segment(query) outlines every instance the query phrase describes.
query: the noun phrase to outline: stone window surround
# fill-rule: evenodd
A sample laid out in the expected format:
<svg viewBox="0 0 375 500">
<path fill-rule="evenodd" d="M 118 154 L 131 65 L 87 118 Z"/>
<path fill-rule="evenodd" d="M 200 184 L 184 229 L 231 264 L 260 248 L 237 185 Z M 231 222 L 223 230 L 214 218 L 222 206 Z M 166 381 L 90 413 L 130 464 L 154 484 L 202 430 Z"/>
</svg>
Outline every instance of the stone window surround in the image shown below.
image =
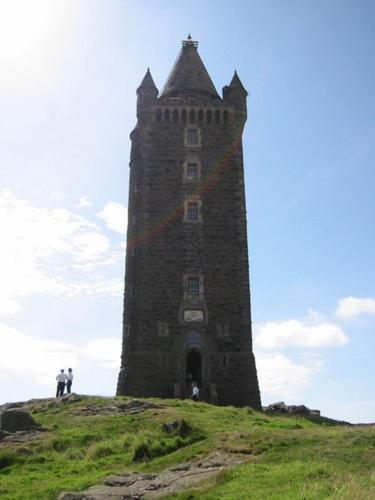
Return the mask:
<svg viewBox="0 0 375 500">
<path fill-rule="evenodd" d="M 200 148 L 202 143 L 201 132 L 201 131 L 200 127 L 194 124 L 188 124 L 184 129 L 184 146 L 188 148 Z M 197 130 L 197 142 L 195 143 L 189 143 L 188 140 L 188 135 L 190 130 Z"/>
<path fill-rule="evenodd" d="M 198 223 L 202 222 L 202 216 L 201 212 L 202 202 L 198 196 L 196 195 L 188 195 L 184 201 L 184 217 L 183 221 L 191 224 Z M 198 214 L 198 218 L 195 220 L 188 219 L 188 207 L 189 203 L 197 203 Z"/>
<path fill-rule="evenodd" d="M 197 272 L 190 272 L 183 275 L 183 298 L 186 299 L 201 299 L 204 295 L 204 285 L 203 276 L 201 272 Z M 199 296 L 190 296 L 189 293 L 188 288 L 188 284 L 189 278 L 198 278 L 199 282 Z"/>
<path fill-rule="evenodd" d="M 195 182 L 200 180 L 201 176 L 201 170 L 202 172 L 201 164 L 198 157 L 193 155 L 189 155 L 183 164 L 183 180 L 189 182 Z M 197 164 L 197 176 L 194 180 L 194 178 L 188 176 L 188 164 L 192 164 L 193 163 Z"/>
<path fill-rule="evenodd" d="M 200 148 L 202 144 L 201 129 L 200 127 L 194 124 L 188 124 L 184 129 L 184 147 L 191 149 L 195 149 Z M 188 143 L 188 130 L 193 130 L 191 129 L 196 129 L 197 131 L 197 143 L 193 144 Z"/>
</svg>

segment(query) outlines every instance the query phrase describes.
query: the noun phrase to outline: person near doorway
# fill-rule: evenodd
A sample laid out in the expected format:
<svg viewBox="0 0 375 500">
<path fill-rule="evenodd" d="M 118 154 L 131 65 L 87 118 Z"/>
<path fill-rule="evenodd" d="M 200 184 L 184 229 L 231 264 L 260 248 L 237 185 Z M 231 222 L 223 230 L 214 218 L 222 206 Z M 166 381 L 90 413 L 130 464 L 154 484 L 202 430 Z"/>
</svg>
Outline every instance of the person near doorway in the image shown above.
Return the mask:
<svg viewBox="0 0 375 500">
<path fill-rule="evenodd" d="M 192 385 L 192 395 L 191 397 L 194 402 L 198 401 L 199 397 L 199 389 L 196 382 L 195 381 Z"/>
<path fill-rule="evenodd" d="M 68 377 L 67 376 L 64 372 L 64 369 L 61 369 L 60 373 L 56 376 L 57 384 L 57 388 L 56 397 L 63 396 L 64 394 L 65 384 Z"/>
<path fill-rule="evenodd" d="M 71 388 L 73 380 L 73 373 L 72 368 L 70 368 L 68 369 L 67 380 L 66 386 L 67 390 L 67 393 L 71 393 Z"/>
</svg>

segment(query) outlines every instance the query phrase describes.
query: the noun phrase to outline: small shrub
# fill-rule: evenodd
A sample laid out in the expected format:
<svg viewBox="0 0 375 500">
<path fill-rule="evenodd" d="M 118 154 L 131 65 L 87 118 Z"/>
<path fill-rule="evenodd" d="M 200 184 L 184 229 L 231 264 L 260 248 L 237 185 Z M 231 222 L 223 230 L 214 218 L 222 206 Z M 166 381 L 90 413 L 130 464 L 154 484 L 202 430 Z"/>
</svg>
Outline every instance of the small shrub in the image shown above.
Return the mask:
<svg viewBox="0 0 375 500">
<path fill-rule="evenodd" d="M 133 436 L 129 434 L 126 434 L 121 438 L 120 443 L 121 448 L 126 451 L 127 450 L 130 448 L 133 441 Z"/>
<path fill-rule="evenodd" d="M 103 443 L 94 443 L 88 448 L 87 453 L 88 458 L 93 459 L 97 459 L 104 458 L 110 455 L 114 452 L 112 447 L 110 445 Z"/>
<path fill-rule="evenodd" d="M 48 448 L 58 452 L 65 452 L 68 448 L 70 443 L 67 439 L 61 438 L 52 438 L 49 442 L 47 446 L 48 446 Z"/>
<path fill-rule="evenodd" d="M 15 454 L 10 452 L 4 451 L 5 452 L 0 452 L 0 469 L 6 468 L 7 467 L 17 462 L 17 458 L 16 458 Z"/>
<path fill-rule="evenodd" d="M 78 445 L 85 446 L 86 446 L 94 442 L 101 440 L 100 436 L 95 435 L 97 434 L 87 433 L 85 433 L 78 436 L 76 441 Z"/>
<path fill-rule="evenodd" d="M 167 433 L 177 435 L 183 437 L 185 437 L 191 434 L 192 430 L 190 426 L 184 419 L 180 419 L 169 423 L 164 423 L 162 426 L 162 430 Z"/>
<path fill-rule="evenodd" d="M 255 411 L 250 407 L 245 407 L 244 409 L 247 415 L 254 415 L 255 413 Z"/>
<path fill-rule="evenodd" d="M 70 448 L 65 452 L 65 456 L 67 460 L 83 460 L 85 457 L 85 455 L 81 448 Z"/>
<path fill-rule="evenodd" d="M 149 443 L 142 439 L 139 440 L 138 440 L 134 443 L 133 454 L 132 460 L 135 462 L 144 461 L 149 459 L 150 457 Z"/>
</svg>

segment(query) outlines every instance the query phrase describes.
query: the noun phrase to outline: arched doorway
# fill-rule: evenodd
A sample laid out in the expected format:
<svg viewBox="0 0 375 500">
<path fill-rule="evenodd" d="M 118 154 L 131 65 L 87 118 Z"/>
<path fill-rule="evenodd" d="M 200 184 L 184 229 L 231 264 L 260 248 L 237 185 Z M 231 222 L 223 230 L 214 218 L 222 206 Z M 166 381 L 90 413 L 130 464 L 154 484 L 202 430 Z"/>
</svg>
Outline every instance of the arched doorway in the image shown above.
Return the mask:
<svg viewBox="0 0 375 500">
<path fill-rule="evenodd" d="M 186 377 L 187 385 L 190 386 L 192 382 L 196 382 L 200 387 L 201 385 L 202 365 L 202 361 L 200 352 L 196 349 L 191 349 L 188 353 L 186 357 Z"/>
</svg>

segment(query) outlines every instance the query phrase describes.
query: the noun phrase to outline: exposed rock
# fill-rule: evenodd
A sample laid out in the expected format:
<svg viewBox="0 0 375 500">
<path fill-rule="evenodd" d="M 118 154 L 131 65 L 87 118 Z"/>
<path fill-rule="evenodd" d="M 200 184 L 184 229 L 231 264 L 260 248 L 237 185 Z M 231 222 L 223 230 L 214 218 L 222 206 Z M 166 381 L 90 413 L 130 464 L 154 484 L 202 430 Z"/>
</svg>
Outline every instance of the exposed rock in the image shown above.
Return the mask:
<svg viewBox="0 0 375 500">
<path fill-rule="evenodd" d="M 14 433 L 8 433 L 0 442 L 0 444 L 6 444 L 13 443 L 11 444 L 25 443 L 39 439 L 44 435 L 45 429 L 39 427 L 38 430 L 24 431 L 18 431 Z"/>
<path fill-rule="evenodd" d="M 104 485 L 91 487 L 88 490 L 76 493 L 72 492 L 64 492 L 59 495 L 59 500 L 79 500 L 130 499 L 134 500 L 141 499 L 154 499 L 186 489 L 196 485 L 203 481 L 208 479 L 223 470 L 245 462 L 249 460 L 248 456 L 236 454 L 230 454 L 219 452 L 208 457 L 192 462 L 187 463 L 171 468 L 160 474 L 129 473 L 117 474 L 108 477 L 103 481 Z"/>
<path fill-rule="evenodd" d="M 310 410 L 307 406 L 303 405 L 287 405 L 283 402 L 277 402 L 263 408 L 264 411 L 268 413 L 279 413 L 288 414 L 309 415 L 320 416 L 320 410 Z"/>
<path fill-rule="evenodd" d="M 65 393 L 61 398 L 57 398 L 55 402 L 59 402 L 63 404 L 70 403 L 78 402 L 82 400 L 82 397 L 74 393 Z"/>
<path fill-rule="evenodd" d="M 191 431 L 191 428 L 184 419 L 179 419 L 181 420 L 176 420 L 172 422 L 162 424 L 162 428 L 164 432 L 170 433 L 174 433 L 182 437 L 189 435 Z"/>
<path fill-rule="evenodd" d="M 40 428 L 40 426 L 26 410 L 18 408 L 11 408 L 4 411 L 0 413 L 0 428 L 1 430 L 13 433 L 19 431 L 28 431 Z"/>
<path fill-rule="evenodd" d="M 0 430 L 0 441 L 7 437 L 9 434 L 10 436 L 10 433 L 5 431 Z"/>
<path fill-rule="evenodd" d="M 8 409 L 12 409 L 21 408 L 25 409 L 30 410 L 35 406 L 41 403 L 43 403 L 56 400 L 54 399 L 56 398 L 35 398 L 27 401 L 17 402 L 8 402 L 4 404 L 0 405 L 0 413 Z"/>
<path fill-rule="evenodd" d="M 134 414 L 142 412 L 149 409 L 156 409 L 161 408 L 161 406 L 151 402 L 134 399 L 129 401 L 113 400 L 108 404 L 101 405 L 99 404 L 88 404 L 72 411 L 73 414 L 82 416 L 107 415 L 115 415 Z"/>
</svg>

